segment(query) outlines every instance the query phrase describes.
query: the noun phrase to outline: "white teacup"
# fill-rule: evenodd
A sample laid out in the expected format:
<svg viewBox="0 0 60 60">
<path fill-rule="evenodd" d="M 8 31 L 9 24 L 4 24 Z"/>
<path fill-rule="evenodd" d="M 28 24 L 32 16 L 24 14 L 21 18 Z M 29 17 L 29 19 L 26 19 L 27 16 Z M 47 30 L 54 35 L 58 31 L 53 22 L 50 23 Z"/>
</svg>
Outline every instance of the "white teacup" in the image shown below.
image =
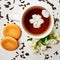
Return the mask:
<svg viewBox="0 0 60 60">
<path fill-rule="evenodd" d="M 24 11 L 28 11 L 26 10 L 34 6 L 40 6 L 46 9 L 47 10 L 51 18 L 50 22 L 50 26 L 49 26 L 48 30 L 47 30 L 43 33 L 39 35 L 34 35 L 27 31 L 28 30 L 24 28 L 23 24 L 22 25 L 23 28 L 22 28 L 30 37 L 37 38 L 42 38 L 47 36 L 48 35 L 49 35 L 53 28 L 54 24 L 54 20 L 52 14 L 48 11 L 49 10 L 45 8 L 43 5 L 37 4 L 38 5 L 34 5 L 29 7 Z M 23 22 L 22 20 L 21 22 Z M 24 16 L 24 13 L 23 14 Z M 44 13 L 44 15 L 45 15 L 45 14 Z M 47 17 L 47 16 L 46 15 L 46 17 Z M 23 18 L 23 17 L 22 16 L 22 18 Z M 29 27 L 29 26 L 28 25 L 28 27 Z M 44 27 L 43 26 L 43 28 L 44 28 Z"/>
</svg>

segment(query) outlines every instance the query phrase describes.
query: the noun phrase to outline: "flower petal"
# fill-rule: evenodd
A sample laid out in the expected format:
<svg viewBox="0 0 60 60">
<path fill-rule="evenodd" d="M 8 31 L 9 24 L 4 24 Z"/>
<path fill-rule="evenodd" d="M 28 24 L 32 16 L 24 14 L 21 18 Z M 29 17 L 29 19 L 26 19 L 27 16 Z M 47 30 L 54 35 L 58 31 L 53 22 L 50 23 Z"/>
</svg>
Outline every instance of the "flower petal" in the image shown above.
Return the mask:
<svg viewBox="0 0 60 60">
<path fill-rule="evenodd" d="M 49 16 L 49 12 L 46 10 L 42 10 L 42 13 L 43 17 L 48 18 Z"/>
<path fill-rule="evenodd" d="M 44 20 L 42 19 L 38 21 L 38 23 L 41 27 L 41 24 L 45 23 L 44 22 Z"/>
<path fill-rule="evenodd" d="M 42 45 L 41 46 L 41 50 L 44 51 L 46 50 L 46 46 Z"/>
<path fill-rule="evenodd" d="M 31 16 L 33 17 L 31 18 L 36 18 L 37 15 L 35 14 Z"/>
<path fill-rule="evenodd" d="M 39 28 L 40 26 L 36 21 L 33 25 L 34 28 Z"/>
<path fill-rule="evenodd" d="M 33 21 L 35 20 L 31 19 L 28 21 L 32 24 L 35 22 Z"/>
</svg>

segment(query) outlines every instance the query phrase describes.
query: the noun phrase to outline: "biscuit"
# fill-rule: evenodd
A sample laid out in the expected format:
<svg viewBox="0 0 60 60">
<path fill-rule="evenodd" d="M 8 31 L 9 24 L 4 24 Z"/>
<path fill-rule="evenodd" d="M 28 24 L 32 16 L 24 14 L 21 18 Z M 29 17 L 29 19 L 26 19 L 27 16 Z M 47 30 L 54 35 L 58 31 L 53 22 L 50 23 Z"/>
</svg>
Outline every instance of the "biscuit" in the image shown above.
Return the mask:
<svg viewBox="0 0 60 60">
<path fill-rule="evenodd" d="M 17 40 L 11 37 L 7 37 L 9 36 L 2 38 L 1 42 L 1 46 L 5 49 L 9 51 L 11 51 L 17 49 L 19 44 Z"/>
<path fill-rule="evenodd" d="M 8 24 L 4 27 L 3 32 L 4 37 L 5 36 L 9 36 L 14 38 L 17 39 L 21 36 L 21 30 L 19 26 L 15 24 Z"/>
</svg>

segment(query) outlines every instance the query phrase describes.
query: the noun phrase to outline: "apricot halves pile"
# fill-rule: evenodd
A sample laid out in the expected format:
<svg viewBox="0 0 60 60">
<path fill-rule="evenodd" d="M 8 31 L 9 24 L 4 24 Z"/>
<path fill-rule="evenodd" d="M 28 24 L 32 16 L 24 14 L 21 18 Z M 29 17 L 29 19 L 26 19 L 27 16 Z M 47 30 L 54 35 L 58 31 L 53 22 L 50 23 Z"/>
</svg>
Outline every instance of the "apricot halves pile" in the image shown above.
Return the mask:
<svg viewBox="0 0 60 60">
<path fill-rule="evenodd" d="M 2 38 L 1 44 L 3 48 L 10 51 L 13 50 L 17 49 L 17 48 L 19 44 L 17 40 L 15 39 L 19 39 L 21 35 L 21 30 L 18 25 L 14 24 L 8 24 L 4 27 L 3 32 L 4 38 Z"/>
</svg>

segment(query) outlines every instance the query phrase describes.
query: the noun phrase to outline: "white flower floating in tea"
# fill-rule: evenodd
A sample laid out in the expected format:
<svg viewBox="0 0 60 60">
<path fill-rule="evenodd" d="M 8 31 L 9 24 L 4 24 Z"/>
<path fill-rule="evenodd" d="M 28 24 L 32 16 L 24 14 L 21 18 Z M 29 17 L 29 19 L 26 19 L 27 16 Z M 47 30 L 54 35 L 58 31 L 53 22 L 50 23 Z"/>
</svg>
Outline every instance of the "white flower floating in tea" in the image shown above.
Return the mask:
<svg viewBox="0 0 60 60">
<path fill-rule="evenodd" d="M 41 17 L 40 15 L 34 14 L 33 16 L 32 14 L 32 19 L 29 20 L 32 25 L 33 23 L 33 27 L 36 28 L 40 28 L 42 26 L 40 25 L 44 23 L 44 21 Z"/>
<path fill-rule="evenodd" d="M 46 10 L 42 10 L 42 13 L 43 17 L 48 18 L 49 16 L 49 12 Z"/>
</svg>

